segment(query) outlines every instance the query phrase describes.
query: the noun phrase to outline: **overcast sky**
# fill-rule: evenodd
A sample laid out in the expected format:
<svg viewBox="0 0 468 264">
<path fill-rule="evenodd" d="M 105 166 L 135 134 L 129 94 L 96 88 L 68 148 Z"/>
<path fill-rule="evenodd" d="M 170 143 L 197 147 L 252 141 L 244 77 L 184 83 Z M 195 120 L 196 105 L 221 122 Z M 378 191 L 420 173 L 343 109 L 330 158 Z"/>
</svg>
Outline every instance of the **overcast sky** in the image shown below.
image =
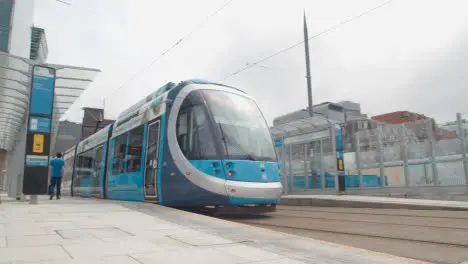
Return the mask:
<svg viewBox="0 0 468 264">
<path fill-rule="evenodd" d="M 103 107 L 103 101 L 106 97 L 106 118 L 115 118 L 124 109 L 166 83 L 192 78 L 219 80 L 241 68 L 302 40 L 303 9 L 308 13 L 309 37 L 380 4 L 386 0 L 235 0 L 220 13 L 210 18 L 202 28 L 198 27 L 206 18 L 225 4 L 227 0 L 67 0 L 71 6 L 53 0 L 35 0 L 35 25 L 45 29 L 49 47 L 48 63 L 54 63 L 96 68 L 103 71 L 68 113 L 66 119 L 80 122 L 82 115 L 81 107 Z M 394 0 L 383 7 L 338 29 L 310 41 L 314 102 L 350 100 L 361 103 L 362 111 L 370 116 L 398 110 L 408 110 L 434 117 L 440 122 L 455 119 L 455 112 L 468 113 L 468 31 L 467 0 Z M 305 107 L 307 103 L 304 50 L 302 45 L 262 63 L 262 67 L 254 67 L 224 81 L 243 90 L 256 98 L 270 125 L 274 117 Z M 193 33 L 153 65 L 147 67 L 155 58 L 189 32 Z M 116 93 L 110 94 L 142 69 L 146 69 Z"/>
</svg>

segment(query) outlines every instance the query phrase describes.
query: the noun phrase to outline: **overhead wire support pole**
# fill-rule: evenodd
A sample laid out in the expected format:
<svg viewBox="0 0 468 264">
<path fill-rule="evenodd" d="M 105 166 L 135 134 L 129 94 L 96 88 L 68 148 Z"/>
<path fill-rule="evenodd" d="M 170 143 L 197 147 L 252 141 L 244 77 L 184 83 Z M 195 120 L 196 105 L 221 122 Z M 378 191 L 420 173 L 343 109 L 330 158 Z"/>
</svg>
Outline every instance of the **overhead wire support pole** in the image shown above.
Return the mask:
<svg viewBox="0 0 468 264">
<path fill-rule="evenodd" d="M 312 94 L 311 74 L 310 65 L 309 46 L 308 35 L 308 31 L 306 18 L 305 9 L 304 11 L 304 37 L 305 49 L 306 69 L 306 73 L 308 97 L 308 106 L 309 116 L 312 117 L 313 115 Z"/>
</svg>

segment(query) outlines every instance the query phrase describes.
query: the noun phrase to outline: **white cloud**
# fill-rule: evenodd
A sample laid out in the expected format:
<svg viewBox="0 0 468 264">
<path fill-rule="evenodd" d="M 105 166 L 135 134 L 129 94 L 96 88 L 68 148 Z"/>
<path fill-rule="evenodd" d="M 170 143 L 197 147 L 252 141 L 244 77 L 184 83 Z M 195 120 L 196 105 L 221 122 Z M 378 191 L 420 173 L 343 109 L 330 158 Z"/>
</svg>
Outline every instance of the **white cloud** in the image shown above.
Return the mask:
<svg viewBox="0 0 468 264">
<path fill-rule="evenodd" d="M 465 90 L 466 79 L 464 70 L 468 64 L 464 39 L 467 34 L 468 20 L 464 12 L 468 4 L 462 0 L 394 0 L 384 7 L 310 42 L 311 54 L 314 102 L 348 100 L 361 102 L 364 111 L 374 114 L 397 110 L 412 110 L 444 120 L 455 118 L 455 113 L 468 111 L 463 97 L 454 95 Z M 177 0 L 165 1 L 143 0 L 70 0 L 73 6 L 67 6 L 52 0 L 36 1 L 35 24 L 46 29 L 50 49 L 49 62 L 99 68 L 103 71 L 69 113 L 68 118 L 79 122 L 82 106 L 101 107 L 104 97 L 120 86 L 132 75 L 150 63 L 155 57 L 204 21 L 206 17 L 225 4 L 225 0 Z M 311 36 L 383 2 L 374 0 L 285 1 L 279 0 L 234 0 L 228 7 L 136 79 L 107 100 L 106 111 L 108 117 L 115 118 L 120 111 L 167 82 L 197 77 L 218 80 L 244 66 L 302 40 L 302 11 L 306 9 Z M 264 67 L 255 67 L 229 79 L 228 83 L 247 91 L 257 99 L 269 122 L 276 116 L 307 106 L 303 45 L 263 63 Z"/>
</svg>

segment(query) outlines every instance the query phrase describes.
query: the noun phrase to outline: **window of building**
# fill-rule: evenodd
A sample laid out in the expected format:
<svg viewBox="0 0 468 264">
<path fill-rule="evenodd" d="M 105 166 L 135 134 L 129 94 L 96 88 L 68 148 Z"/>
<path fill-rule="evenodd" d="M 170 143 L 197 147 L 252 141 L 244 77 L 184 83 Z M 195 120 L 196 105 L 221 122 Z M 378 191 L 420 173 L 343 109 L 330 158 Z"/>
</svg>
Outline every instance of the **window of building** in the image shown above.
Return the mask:
<svg viewBox="0 0 468 264">
<path fill-rule="evenodd" d="M 400 118 L 409 118 L 409 113 L 407 112 L 403 112 L 400 114 Z"/>
<path fill-rule="evenodd" d="M 141 170 L 142 148 L 143 142 L 144 126 L 142 125 L 138 127 L 129 132 L 130 133 L 130 137 L 128 150 L 127 155 L 127 172 L 137 172 Z"/>
<path fill-rule="evenodd" d="M 113 159 L 112 168 L 112 173 L 113 175 L 124 174 L 125 166 L 125 161 L 124 163 L 125 158 L 127 141 L 127 133 L 125 133 L 121 135 L 114 139 L 115 142 Z"/>
</svg>

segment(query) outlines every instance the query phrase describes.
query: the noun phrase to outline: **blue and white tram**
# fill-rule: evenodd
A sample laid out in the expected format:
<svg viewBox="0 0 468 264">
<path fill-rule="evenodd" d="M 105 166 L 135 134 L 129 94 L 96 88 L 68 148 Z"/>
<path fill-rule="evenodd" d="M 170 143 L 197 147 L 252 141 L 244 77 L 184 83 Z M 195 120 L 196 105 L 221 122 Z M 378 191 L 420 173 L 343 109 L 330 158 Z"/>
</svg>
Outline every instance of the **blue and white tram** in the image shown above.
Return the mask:
<svg viewBox="0 0 468 264">
<path fill-rule="evenodd" d="M 91 136 L 80 142 L 76 147 L 76 157 L 72 182 L 73 191 L 73 195 L 77 196 L 86 197 L 105 198 L 106 194 L 105 192 L 106 172 L 108 156 L 108 144 L 109 138 L 112 132 L 112 125 L 108 125 L 108 126 L 100 130 Z"/>
<path fill-rule="evenodd" d="M 168 83 L 122 113 L 114 124 L 96 133 L 77 145 L 72 187 L 74 195 L 85 197 L 94 196 L 109 199 L 133 201 L 155 201 L 162 205 L 173 207 L 208 207 L 226 211 L 239 210 L 249 212 L 265 212 L 274 211 L 282 193 L 282 187 L 279 174 L 279 165 L 267 124 L 255 101 L 245 93 L 235 88 L 200 80 L 189 80 L 178 84 Z"/>
<path fill-rule="evenodd" d="M 76 145 L 63 153 L 63 158 L 65 162 L 64 171 L 64 175 L 62 181 L 62 186 L 61 191 L 62 195 L 69 196 L 73 195 L 71 185 L 72 187 L 72 177 L 75 166 Z"/>
</svg>

